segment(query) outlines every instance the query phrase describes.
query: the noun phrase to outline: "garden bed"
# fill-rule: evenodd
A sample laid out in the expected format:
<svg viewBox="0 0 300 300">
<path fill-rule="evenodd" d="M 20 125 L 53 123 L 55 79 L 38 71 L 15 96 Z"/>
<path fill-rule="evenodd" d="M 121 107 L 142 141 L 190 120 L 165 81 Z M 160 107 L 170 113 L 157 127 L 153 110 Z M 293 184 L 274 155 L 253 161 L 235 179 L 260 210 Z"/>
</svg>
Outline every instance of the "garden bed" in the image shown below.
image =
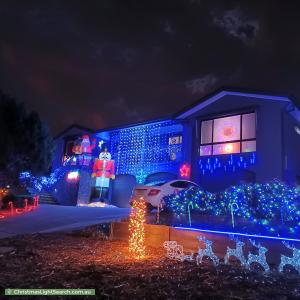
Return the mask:
<svg viewBox="0 0 300 300">
<path fill-rule="evenodd" d="M 127 243 L 123 241 L 108 241 L 103 234 L 95 227 L 69 234 L 60 233 L 40 235 L 24 236 L 0 240 L 0 263 L 1 273 L 0 280 L 1 294 L 5 288 L 95 288 L 97 298 L 108 299 L 205 299 L 213 298 L 218 299 L 296 299 L 300 297 L 300 276 L 292 272 L 283 274 L 275 273 L 265 276 L 260 272 L 248 271 L 236 265 L 232 266 L 221 265 L 215 269 L 208 261 L 198 267 L 194 262 L 176 262 L 165 258 L 164 248 L 152 248 L 148 245 L 145 259 L 137 261 L 130 257 L 128 253 Z M 1 253 L 2 248 L 11 246 Z"/>
</svg>

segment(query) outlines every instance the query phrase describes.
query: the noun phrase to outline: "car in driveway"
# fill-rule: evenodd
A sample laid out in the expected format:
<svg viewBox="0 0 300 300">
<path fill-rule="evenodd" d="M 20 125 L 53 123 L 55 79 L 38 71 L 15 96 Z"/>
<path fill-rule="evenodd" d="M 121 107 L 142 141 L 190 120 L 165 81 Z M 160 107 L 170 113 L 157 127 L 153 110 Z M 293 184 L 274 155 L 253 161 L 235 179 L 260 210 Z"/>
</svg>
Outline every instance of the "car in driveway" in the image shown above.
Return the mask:
<svg viewBox="0 0 300 300">
<path fill-rule="evenodd" d="M 136 198 L 143 197 L 146 202 L 148 210 L 149 211 L 154 208 L 161 207 L 163 204 L 163 198 L 168 195 L 177 193 L 184 189 L 192 187 L 199 187 L 196 183 L 186 180 L 173 180 L 168 182 L 164 181 L 148 183 L 144 185 L 138 185 L 134 190 L 132 198 Z"/>
</svg>

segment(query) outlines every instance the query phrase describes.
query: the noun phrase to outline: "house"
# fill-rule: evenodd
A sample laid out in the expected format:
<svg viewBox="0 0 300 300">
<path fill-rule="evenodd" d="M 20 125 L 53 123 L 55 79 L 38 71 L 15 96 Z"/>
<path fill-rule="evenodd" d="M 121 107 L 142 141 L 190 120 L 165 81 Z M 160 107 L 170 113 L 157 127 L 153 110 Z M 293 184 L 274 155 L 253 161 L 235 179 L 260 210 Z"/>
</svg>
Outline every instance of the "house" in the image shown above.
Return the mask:
<svg viewBox="0 0 300 300">
<path fill-rule="evenodd" d="M 88 202 L 94 183 L 92 177 L 94 159 L 100 155 L 101 147 L 106 146 L 114 163 L 114 170 L 115 180 L 111 180 L 108 198 L 113 199 L 123 194 L 128 198 L 135 184 L 175 177 L 192 180 L 211 192 L 221 190 L 231 185 L 246 182 L 265 182 L 276 178 L 289 183 L 300 184 L 300 113 L 290 97 L 223 88 L 213 93 L 170 117 L 137 124 L 132 124 L 116 128 L 93 130 L 74 125 L 63 131 L 55 140 L 57 145 L 52 169 L 61 169 L 63 174 L 51 191 L 61 203 L 69 205 Z M 89 138 L 88 145 L 91 154 L 85 158 L 74 150 L 82 141 L 82 137 Z"/>
</svg>

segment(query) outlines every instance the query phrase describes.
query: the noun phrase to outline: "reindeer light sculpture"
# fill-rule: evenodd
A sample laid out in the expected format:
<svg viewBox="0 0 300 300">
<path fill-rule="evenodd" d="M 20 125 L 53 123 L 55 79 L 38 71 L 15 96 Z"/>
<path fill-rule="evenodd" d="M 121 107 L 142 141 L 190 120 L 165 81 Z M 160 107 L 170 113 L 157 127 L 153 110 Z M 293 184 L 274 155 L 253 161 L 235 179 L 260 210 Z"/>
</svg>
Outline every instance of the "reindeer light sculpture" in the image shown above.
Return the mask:
<svg viewBox="0 0 300 300">
<path fill-rule="evenodd" d="M 266 260 L 266 256 L 265 254 L 268 250 L 268 249 L 264 247 L 259 243 L 258 244 L 253 240 L 250 239 L 251 244 L 255 247 L 258 248 L 258 255 L 252 254 L 254 253 L 249 253 L 247 262 L 246 266 L 247 270 L 251 268 L 251 264 L 255 262 L 259 264 L 263 267 L 264 271 L 265 272 L 269 272 L 270 270 L 269 266 Z"/>
<path fill-rule="evenodd" d="M 227 251 L 225 256 L 224 259 L 225 264 L 228 264 L 229 260 L 230 257 L 232 256 L 237 258 L 241 263 L 241 265 L 245 267 L 247 265 L 247 261 L 243 253 L 243 247 L 245 244 L 245 243 L 237 239 L 238 238 L 231 237 L 231 240 L 234 240 L 236 243 L 236 247 L 235 249 L 229 248 L 227 245 Z"/>
<path fill-rule="evenodd" d="M 198 256 L 197 254 L 196 261 L 197 265 L 198 265 L 203 262 L 202 261 L 203 257 L 206 256 L 210 258 L 213 262 L 214 266 L 217 266 L 219 263 L 219 258 L 213 253 L 212 246 L 213 241 L 207 240 L 205 237 L 199 236 L 196 238 L 200 241 L 199 242 L 201 241 L 205 243 L 205 249 L 203 249 L 199 247 L 198 252 Z"/>
<path fill-rule="evenodd" d="M 279 266 L 278 269 L 279 272 L 283 272 L 283 269 L 285 265 L 290 265 L 295 268 L 298 272 L 300 275 L 300 249 L 295 248 L 294 245 L 290 245 L 288 242 L 284 241 L 282 242 L 284 245 L 284 246 L 293 251 L 293 255 L 294 256 L 290 257 L 283 255 L 281 255 L 281 261 Z"/>
</svg>

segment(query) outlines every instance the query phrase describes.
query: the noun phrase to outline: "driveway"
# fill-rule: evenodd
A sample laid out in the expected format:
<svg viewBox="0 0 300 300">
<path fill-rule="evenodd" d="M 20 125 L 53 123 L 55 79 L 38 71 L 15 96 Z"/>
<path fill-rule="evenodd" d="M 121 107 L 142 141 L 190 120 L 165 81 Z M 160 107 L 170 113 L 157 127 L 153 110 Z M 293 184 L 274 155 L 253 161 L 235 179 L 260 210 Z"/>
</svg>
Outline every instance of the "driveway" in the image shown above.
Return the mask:
<svg viewBox="0 0 300 300">
<path fill-rule="evenodd" d="M 0 220 L 0 238 L 3 238 L 21 234 L 25 234 L 42 233 L 58 231 L 65 231 L 83 228 L 90 225 L 105 223 L 126 219 L 130 213 L 130 208 L 104 207 L 106 208 L 92 207 L 81 207 L 65 206 L 40 204 L 38 208 L 30 212 Z"/>
</svg>

